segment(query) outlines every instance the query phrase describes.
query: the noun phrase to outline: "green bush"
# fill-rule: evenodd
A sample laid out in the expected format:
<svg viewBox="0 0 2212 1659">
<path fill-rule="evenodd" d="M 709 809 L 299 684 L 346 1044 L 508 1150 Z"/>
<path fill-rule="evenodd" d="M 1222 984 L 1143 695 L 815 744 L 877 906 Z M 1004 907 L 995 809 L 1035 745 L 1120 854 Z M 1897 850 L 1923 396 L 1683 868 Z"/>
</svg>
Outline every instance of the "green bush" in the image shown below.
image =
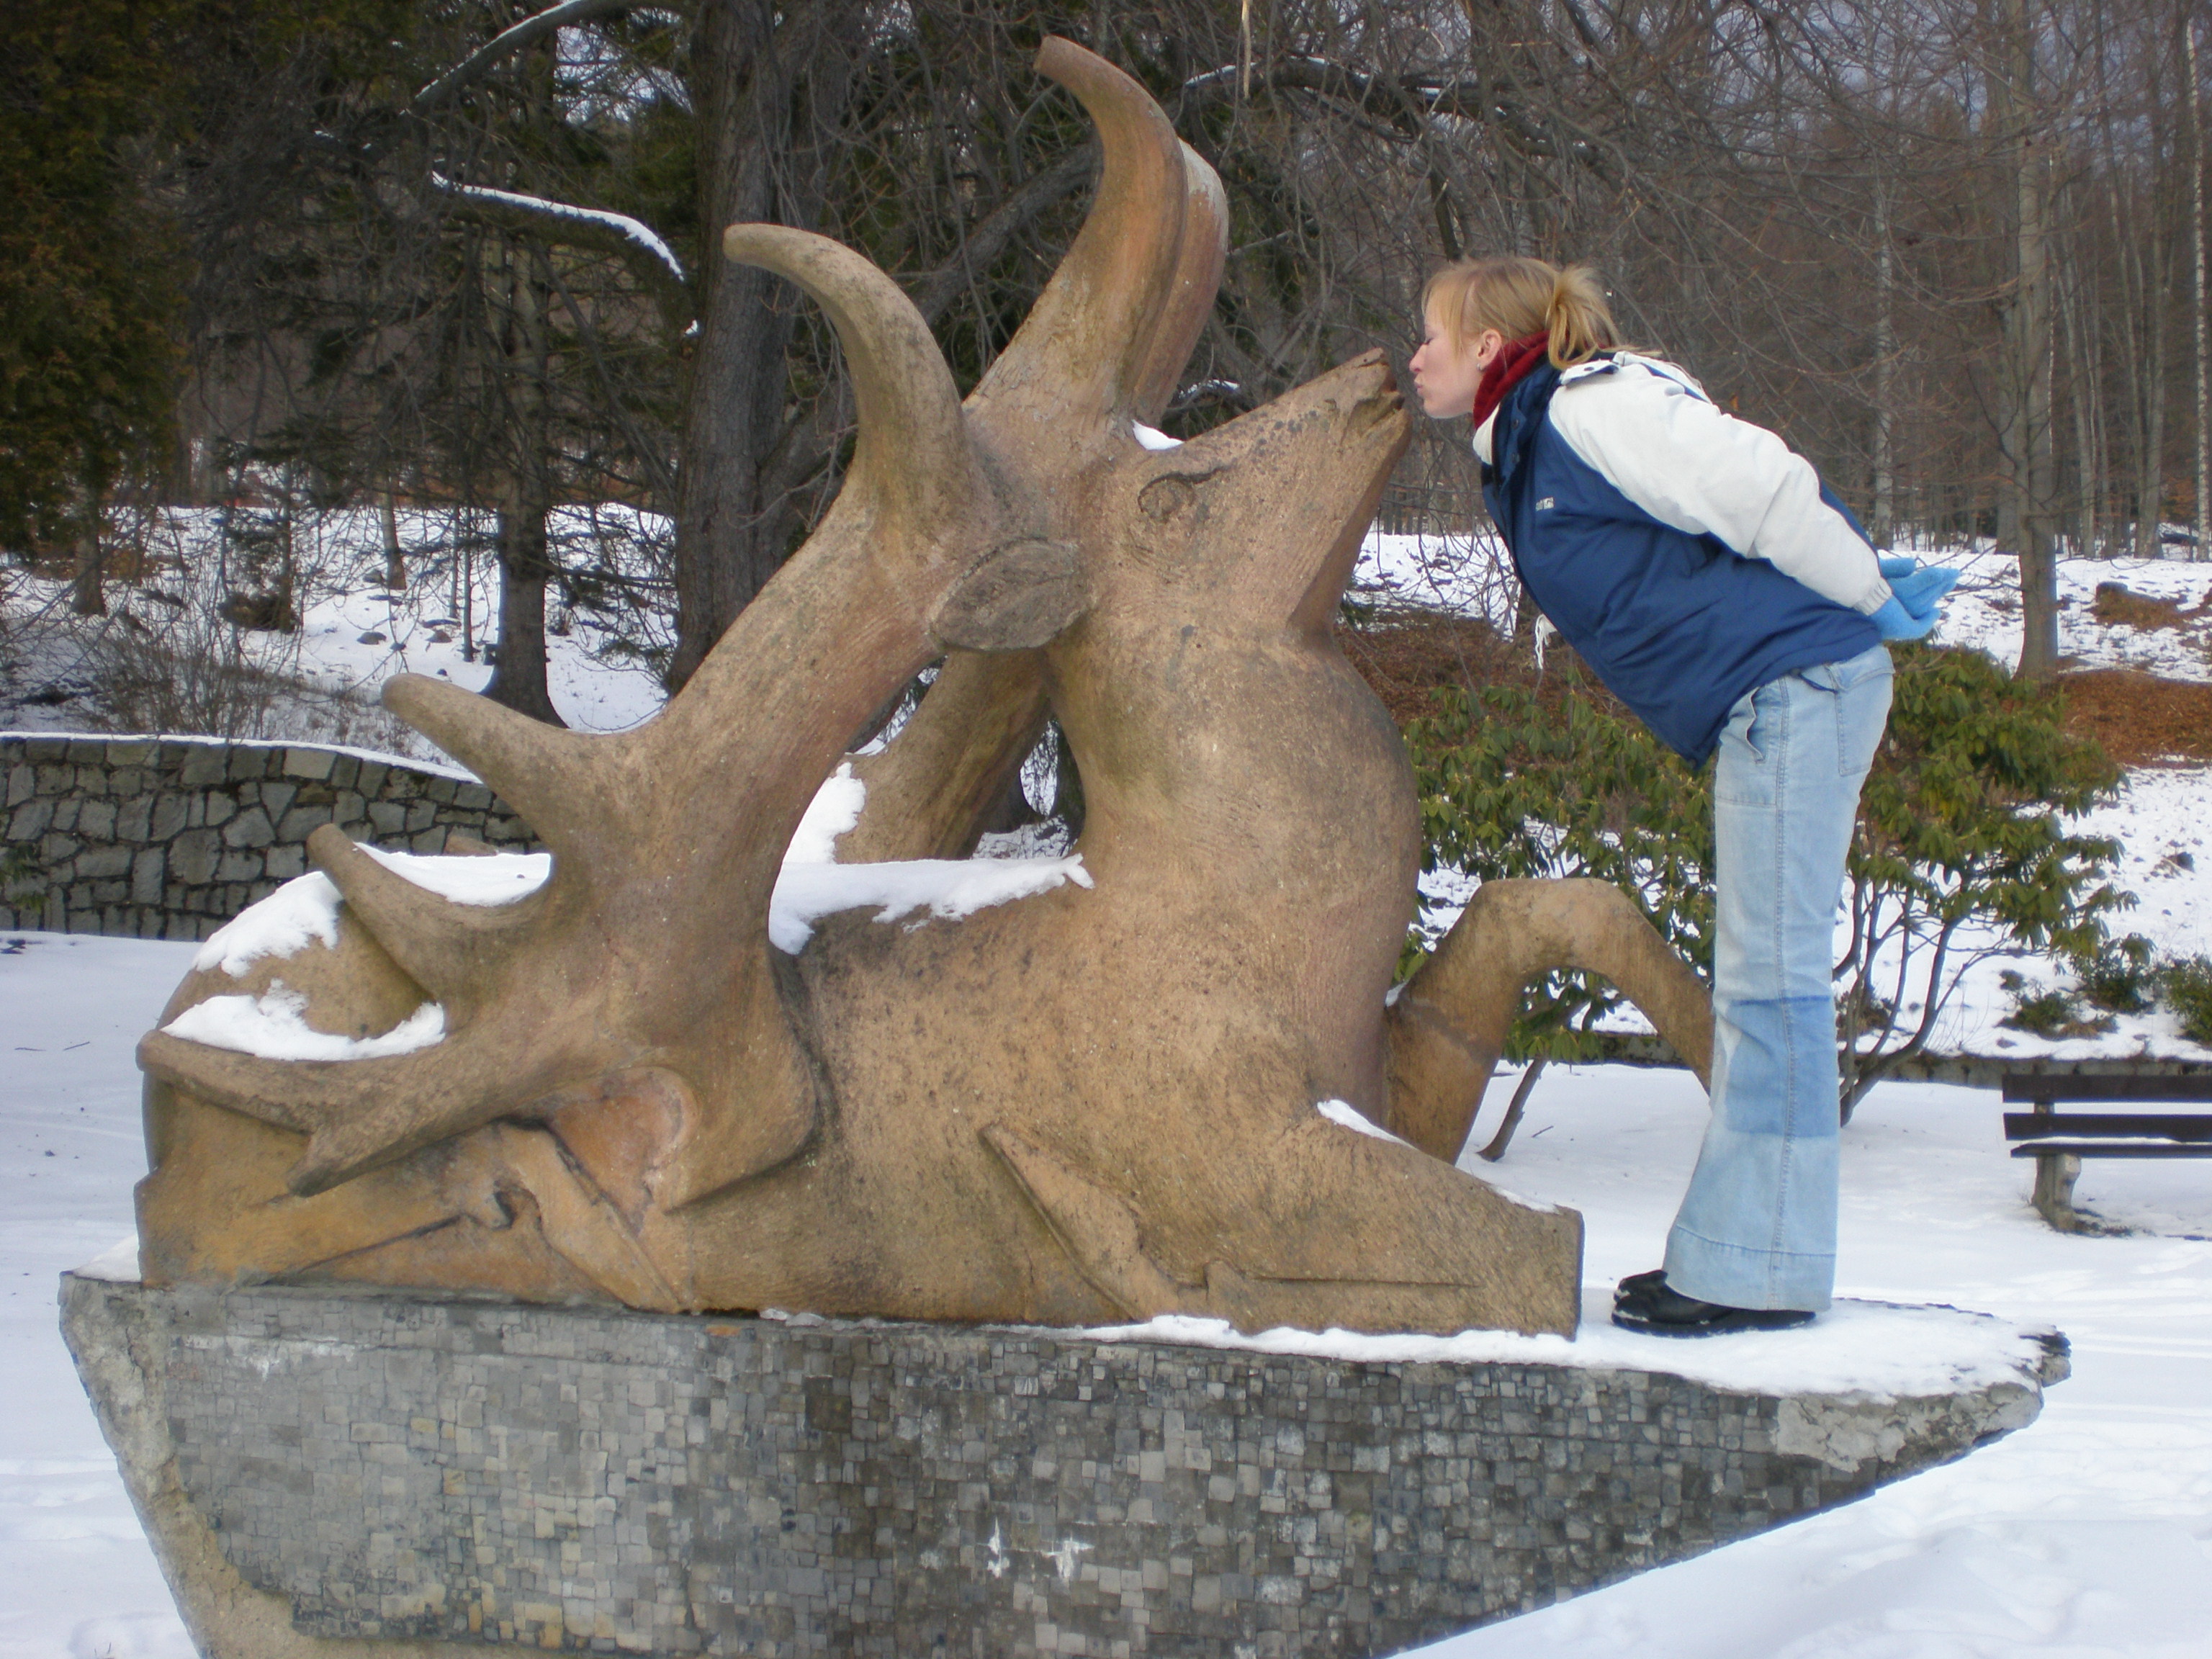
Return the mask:
<svg viewBox="0 0 2212 1659">
<path fill-rule="evenodd" d="M 1712 924 L 1712 819 L 1708 773 L 1690 771 L 1633 719 L 1571 678 L 1568 688 L 1545 696 L 1528 688 L 1506 685 L 1437 692 L 1436 714 L 1412 722 L 1407 732 L 1421 799 L 1427 869 L 1455 868 L 1481 879 L 1589 876 L 1612 882 L 1630 895 L 1670 945 L 1709 975 Z M 1584 1059 L 1597 1050 L 1586 1029 L 1620 1000 L 1610 984 L 1578 971 L 1553 974 L 1531 994 L 1507 1041 L 1510 1059 Z M 1401 968 L 1409 973 L 1432 943 L 1416 930 Z"/>
<path fill-rule="evenodd" d="M 2052 1040 L 2099 1035 L 2118 1029 L 2113 1015 L 2086 1016 L 2079 1005 L 2080 994 L 2074 988 L 2032 986 L 2020 973 L 2007 971 L 2001 981 L 2014 999 L 2011 1009 L 1999 1024 Z"/>
<path fill-rule="evenodd" d="M 2158 994 L 2158 971 L 2154 964 L 2153 942 L 2139 934 L 2130 934 L 2104 947 L 2101 951 L 2076 964 L 2081 994 L 2093 1006 L 2116 1013 L 2139 1013 L 2153 1006 Z"/>
<path fill-rule="evenodd" d="M 2178 1017 L 2184 1035 L 2197 1042 L 2212 1045 L 2212 957 L 2198 956 L 2170 963 L 2159 973 L 2159 983 L 2164 1000 Z"/>
<path fill-rule="evenodd" d="M 1848 863 L 1850 942 L 1838 968 L 1844 1116 L 1880 1077 L 1924 1048 L 1966 968 L 1985 956 L 2019 946 L 2048 950 L 2078 962 L 2097 960 L 2106 951 L 2103 917 L 2133 901 L 2102 880 L 2121 848 L 2112 839 L 2069 834 L 2063 821 L 2109 798 L 2120 773 L 2095 742 L 2065 734 L 2063 699 L 2052 687 L 2019 680 L 1978 652 L 1893 644 L 1897 672 L 1888 731 L 1863 793 L 1861 817 Z M 1887 953 L 1898 965 L 1878 996 L 1871 967 Z"/>
<path fill-rule="evenodd" d="M 1849 946 L 1836 969 L 1844 1115 L 1897 1062 L 1924 1048 L 1966 967 L 1990 951 L 2027 945 L 2094 962 L 2105 952 L 2104 915 L 2130 901 L 2101 881 L 2119 847 L 2109 839 L 2069 835 L 2062 821 L 2106 798 L 2119 774 L 2094 743 L 2066 736 L 2056 693 L 2014 678 L 1977 652 L 1893 646 L 1898 670 L 1889 731 L 1868 781 L 1849 862 Z M 1435 714 L 1413 722 L 1406 732 L 1421 795 L 1428 868 L 1455 867 L 1480 878 L 1590 875 L 1622 887 L 1677 951 L 1710 977 L 1712 921 L 1711 769 L 1692 771 L 1608 697 L 1581 680 L 1572 663 L 1547 696 L 1516 685 L 1437 692 Z M 1579 974 L 1559 974 L 1533 993 L 1508 1044 L 1512 1058 L 1585 1058 L 1596 1048 L 1586 1030 L 1619 1000 L 1613 988 Z M 1971 922 L 1988 933 L 1967 949 L 1960 937 Z M 1407 970 L 1432 940 L 1409 941 Z M 1873 969 L 1887 954 L 1889 971 L 1878 984 Z"/>
</svg>

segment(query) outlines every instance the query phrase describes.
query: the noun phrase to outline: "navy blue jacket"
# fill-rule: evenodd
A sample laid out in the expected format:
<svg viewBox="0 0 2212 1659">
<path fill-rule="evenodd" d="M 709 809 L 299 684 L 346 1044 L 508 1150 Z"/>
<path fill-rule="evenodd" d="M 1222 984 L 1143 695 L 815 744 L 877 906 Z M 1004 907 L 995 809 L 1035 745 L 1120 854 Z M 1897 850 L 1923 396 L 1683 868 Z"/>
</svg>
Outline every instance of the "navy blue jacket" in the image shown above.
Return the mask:
<svg viewBox="0 0 2212 1659">
<path fill-rule="evenodd" d="M 1763 558 L 1741 556 L 1713 535 L 1693 533 L 1667 525 L 1632 501 L 1568 445 L 1547 416 L 1561 372 L 1546 362 L 1528 374 L 1499 404 L 1491 428 L 1492 460 L 1482 468 L 1485 500 L 1531 598 L 1601 681 L 1662 739 L 1694 766 L 1712 753 L 1732 706 L 1745 694 L 1793 670 L 1855 656 L 1879 642 L 1878 630 L 1867 616 L 1822 595 Z M 1820 499 L 1849 519 L 1841 503 L 1823 485 Z"/>
</svg>

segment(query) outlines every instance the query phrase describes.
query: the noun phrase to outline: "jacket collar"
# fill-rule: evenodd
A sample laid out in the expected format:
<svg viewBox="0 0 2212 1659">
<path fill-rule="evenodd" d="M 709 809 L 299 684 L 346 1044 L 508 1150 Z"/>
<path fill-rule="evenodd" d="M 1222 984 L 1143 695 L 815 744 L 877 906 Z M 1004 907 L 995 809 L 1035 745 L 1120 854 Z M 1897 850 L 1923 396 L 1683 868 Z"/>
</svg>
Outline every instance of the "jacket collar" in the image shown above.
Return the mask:
<svg viewBox="0 0 2212 1659">
<path fill-rule="evenodd" d="M 1539 333 L 1504 343 L 1479 379 L 1471 412 L 1474 424 L 1478 428 L 1485 424 L 1513 387 L 1548 356 L 1549 342 L 1547 334 Z"/>
</svg>

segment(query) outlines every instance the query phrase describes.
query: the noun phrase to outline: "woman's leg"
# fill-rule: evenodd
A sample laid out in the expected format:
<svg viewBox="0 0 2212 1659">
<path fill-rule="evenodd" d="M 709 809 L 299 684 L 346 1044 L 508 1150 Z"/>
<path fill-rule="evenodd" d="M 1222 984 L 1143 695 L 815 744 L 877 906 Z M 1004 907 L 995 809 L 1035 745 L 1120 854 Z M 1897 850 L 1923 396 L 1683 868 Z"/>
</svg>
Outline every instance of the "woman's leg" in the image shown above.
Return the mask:
<svg viewBox="0 0 2212 1659">
<path fill-rule="evenodd" d="M 1825 1310 L 1833 1284 L 1838 1172 L 1838 1096 L 1832 969 L 1835 915 L 1861 784 L 1886 724 L 1891 687 L 1889 655 L 1880 645 L 1856 658 L 1784 676 L 1738 702 L 1722 738 L 1715 779 L 1717 905 L 1711 1123 L 1687 1194 L 1668 1238 L 1667 1285 L 1685 1296 L 1734 1308 Z"/>
</svg>

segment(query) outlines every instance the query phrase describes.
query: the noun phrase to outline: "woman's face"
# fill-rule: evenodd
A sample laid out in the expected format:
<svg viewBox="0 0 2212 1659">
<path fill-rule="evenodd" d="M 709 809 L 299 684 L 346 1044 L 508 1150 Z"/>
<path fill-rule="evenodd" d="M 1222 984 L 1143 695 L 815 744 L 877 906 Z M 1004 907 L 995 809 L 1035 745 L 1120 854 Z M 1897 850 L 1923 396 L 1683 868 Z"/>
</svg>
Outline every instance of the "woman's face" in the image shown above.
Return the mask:
<svg viewBox="0 0 2212 1659">
<path fill-rule="evenodd" d="M 1505 344 L 1499 331 L 1491 328 L 1455 348 L 1433 307 L 1425 317 L 1425 341 L 1411 359 L 1410 368 L 1418 397 L 1426 414 L 1437 419 L 1471 414 L 1481 375 Z"/>
</svg>

